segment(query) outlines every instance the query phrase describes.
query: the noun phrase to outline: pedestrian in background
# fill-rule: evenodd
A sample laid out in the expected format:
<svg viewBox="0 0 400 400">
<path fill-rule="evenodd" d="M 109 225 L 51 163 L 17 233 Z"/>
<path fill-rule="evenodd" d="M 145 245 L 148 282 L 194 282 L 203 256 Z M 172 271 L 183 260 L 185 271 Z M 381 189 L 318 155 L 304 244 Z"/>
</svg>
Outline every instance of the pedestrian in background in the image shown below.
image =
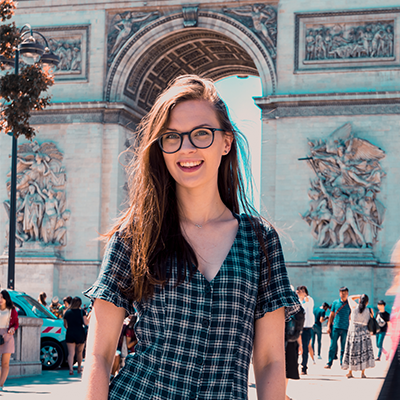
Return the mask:
<svg viewBox="0 0 400 400">
<path fill-rule="evenodd" d="M 66 334 L 66 340 L 68 351 L 68 358 L 69 374 L 73 376 L 73 369 L 74 359 L 75 355 L 78 365 L 78 374 L 81 374 L 82 355 L 86 339 L 86 332 L 85 328 L 89 323 L 86 313 L 81 307 L 82 302 L 79 297 L 73 297 L 70 308 L 65 312 L 64 319 L 64 325 L 67 331 Z"/>
<path fill-rule="evenodd" d="M 11 354 L 15 352 L 14 335 L 19 325 L 18 314 L 14 306 L 9 294 L 5 289 L 0 292 L 0 333 L 1 337 L 0 342 L 4 342 L 0 346 L 1 362 L 0 391 L 2 391 L 9 372 L 9 366 Z"/>
<path fill-rule="evenodd" d="M 65 313 L 69 308 L 70 306 L 72 301 L 72 297 L 71 296 L 67 296 L 63 298 L 63 304 L 60 308 L 60 312 L 61 310 L 63 317 Z"/>
<path fill-rule="evenodd" d="M 340 299 L 336 300 L 332 303 L 331 312 L 328 321 L 327 333 L 331 334 L 331 341 L 329 350 L 328 361 L 324 368 L 330 369 L 337 353 L 338 341 L 340 337 L 340 365 L 342 365 L 343 356 L 344 352 L 349 324 L 349 317 L 351 310 L 348 301 L 348 287 L 341 287 L 339 290 Z"/>
<path fill-rule="evenodd" d="M 45 307 L 47 307 L 47 303 L 46 300 L 47 296 L 45 292 L 41 292 L 39 295 L 38 300 L 39 303 Z"/>
<path fill-rule="evenodd" d="M 387 331 L 390 326 L 390 314 L 384 310 L 386 305 L 385 300 L 380 300 L 377 305 L 378 307 L 378 313 L 376 317 L 377 322 L 380 328 L 379 332 L 376 333 L 376 344 L 378 349 L 378 353 L 376 361 L 380 361 L 381 356 L 382 352 L 386 355 L 386 359 L 390 358 L 389 357 L 389 353 L 384 349 L 383 344 Z"/>
<path fill-rule="evenodd" d="M 86 293 L 94 302 L 88 345 L 87 366 L 91 363 L 86 400 L 118 400 L 138 398 L 189 399 L 217 400 L 247 398 L 249 367 L 252 351 L 258 398 L 284 399 L 285 389 L 284 331 L 285 317 L 297 312 L 300 305 L 290 288 L 278 235 L 272 226 L 260 217 L 246 200 L 239 165 L 249 165 L 239 160 L 240 135 L 230 121 L 226 107 L 210 80 L 191 75 L 176 78 L 157 99 L 151 110 L 139 126 L 137 155 L 132 159 L 130 205 L 107 236 L 108 243 L 99 278 Z M 138 340 L 134 353 L 126 358 L 125 365 L 108 386 L 109 374 L 125 312 L 133 314 L 136 308 L 140 317 L 135 327 Z"/>
<path fill-rule="evenodd" d="M 322 323 L 329 318 L 326 316 L 326 312 L 329 308 L 329 303 L 328 305 L 325 301 L 319 308 L 315 308 L 314 311 L 315 322 L 313 327 L 312 340 L 312 349 L 315 357 L 315 338 L 317 338 L 317 344 L 318 352 L 317 350 L 318 355 L 318 359 L 321 359 L 322 337 Z"/>
<path fill-rule="evenodd" d="M 58 318 L 62 318 L 63 316 L 63 314 L 61 310 L 60 312 L 61 303 L 60 305 L 59 300 L 57 296 L 53 297 L 53 298 L 49 308 L 50 312 Z"/>
<path fill-rule="evenodd" d="M 361 378 L 366 378 L 365 369 L 374 367 L 375 365 L 371 336 L 367 328 L 368 322 L 371 315 L 371 310 L 367 307 L 369 300 L 368 295 L 364 294 L 360 296 L 358 306 L 352 310 L 350 317 L 350 325 L 348 331 L 342 365 L 342 369 L 349 370 L 348 374 L 345 376 L 348 378 L 353 378 L 352 371 L 361 371 Z M 356 301 L 356 296 L 350 296 Z"/>
<path fill-rule="evenodd" d="M 301 336 L 303 328 L 305 316 L 303 308 L 300 308 L 296 314 L 291 316 L 285 324 L 285 355 L 286 377 L 286 393 L 289 379 L 298 380 L 300 379 L 299 372 L 299 365 L 298 360 L 303 351 L 302 344 Z M 292 400 L 287 394 L 286 395 L 286 400 Z"/>
<path fill-rule="evenodd" d="M 306 286 L 298 286 L 296 292 L 299 298 L 305 313 L 304 325 L 303 330 L 301 335 L 302 345 L 302 363 L 301 361 L 302 368 L 301 375 L 307 375 L 309 351 L 311 347 L 310 345 L 313 331 L 313 326 L 315 321 L 314 312 L 313 314 L 314 306 L 314 301 L 311 296 L 309 296 L 308 290 Z M 313 359 L 313 352 L 311 356 Z"/>
</svg>

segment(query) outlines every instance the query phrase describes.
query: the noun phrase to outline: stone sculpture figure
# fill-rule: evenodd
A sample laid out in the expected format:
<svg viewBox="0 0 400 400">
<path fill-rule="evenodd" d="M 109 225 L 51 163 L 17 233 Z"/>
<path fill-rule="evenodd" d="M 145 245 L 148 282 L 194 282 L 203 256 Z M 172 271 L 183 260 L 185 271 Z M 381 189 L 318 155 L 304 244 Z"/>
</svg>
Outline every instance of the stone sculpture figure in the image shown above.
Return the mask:
<svg viewBox="0 0 400 400">
<path fill-rule="evenodd" d="M 27 238 L 23 230 L 23 224 L 24 216 L 23 212 L 17 211 L 16 214 L 16 228 L 15 235 L 16 243 L 16 247 L 21 247 L 24 242 Z M 19 191 L 16 191 L 16 210 L 20 210 L 23 202 L 23 200 Z M 3 204 L 7 214 L 8 218 L 10 217 L 10 200 L 4 200 Z M 8 239 L 9 230 L 9 226 L 7 223 L 6 230 L 6 238 Z"/>
<path fill-rule="evenodd" d="M 43 193 L 37 185 L 35 185 L 39 194 L 45 202 L 44 215 L 41 228 L 41 233 L 44 243 L 48 243 L 53 241 L 57 219 L 58 215 L 59 215 L 58 202 L 56 198 L 54 198 L 55 192 L 51 189 L 43 189 Z"/>
<path fill-rule="evenodd" d="M 382 180 L 386 175 L 380 165 L 380 160 L 386 156 L 383 150 L 364 139 L 358 138 L 353 135 L 350 124 L 347 124 L 335 131 L 324 140 L 309 141 L 310 155 L 307 159 L 314 170 L 316 178 L 310 182 L 312 188 L 309 192 L 310 202 L 310 210 L 301 217 L 311 226 L 312 235 L 316 239 L 318 247 L 354 247 L 362 248 L 371 247 L 377 242 L 378 233 L 381 228 L 385 209 L 381 202 L 376 197 L 379 192 Z"/>
<path fill-rule="evenodd" d="M 108 35 L 109 58 L 115 57 L 114 56 L 122 46 L 133 32 L 133 28 L 135 24 L 142 23 L 154 16 L 159 15 L 159 11 L 153 11 L 155 12 L 145 13 L 137 12 L 139 13 L 127 12 L 115 15 L 111 23 L 111 27 L 110 31 Z"/>
<path fill-rule="evenodd" d="M 306 60 L 313 60 L 315 56 L 314 48 L 315 46 L 315 41 L 314 34 L 313 30 L 309 30 L 306 37 Z"/>
<path fill-rule="evenodd" d="M 29 190 L 21 206 L 16 212 L 24 211 L 23 227 L 23 231 L 29 236 L 27 240 L 32 241 L 39 240 L 39 228 L 41 225 L 42 219 L 43 217 L 44 203 L 42 199 L 38 193 L 36 193 L 36 187 L 33 185 L 29 185 Z"/>
<path fill-rule="evenodd" d="M 339 230 L 339 247 L 344 247 L 344 235 L 349 229 L 349 234 L 355 247 L 358 247 L 359 241 L 364 249 L 366 247 L 366 243 L 362 234 L 359 229 L 355 218 L 355 214 L 357 211 L 357 206 L 354 199 L 353 195 L 351 195 L 346 205 L 345 219 Z M 353 232 L 357 238 L 354 237 Z"/>
<path fill-rule="evenodd" d="M 245 6 L 238 8 L 225 8 L 222 10 L 226 13 L 230 13 L 238 16 L 242 16 L 251 18 L 253 22 L 253 26 L 256 31 L 261 34 L 262 38 L 268 43 L 273 52 L 271 56 L 276 57 L 276 42 L 273 38 L 276 34 L 277 14 L 275 10 L 270 6 L 263 4 L 254 4 L 252 5 Z"/>
<path fill-rule="evenodd" d="M 63 155 L 53 143 L 47 142 L 40 145 L 36 142 L 21 144 L 18 148 L 16 210 L 16 243 L 18 247 L 24 247 L 27 242 L 35 242 L 45 245 L 66 245 L 66 222 L 71 214 L 66 208 L 66 176 L 65 169 L 62 165 Z M 9 217 L 10 209 L 9 200 L 5 200 L 3 204 Z M 9 195 L 10 191 L 10 180 L 6 184 Z"/>
</svg>

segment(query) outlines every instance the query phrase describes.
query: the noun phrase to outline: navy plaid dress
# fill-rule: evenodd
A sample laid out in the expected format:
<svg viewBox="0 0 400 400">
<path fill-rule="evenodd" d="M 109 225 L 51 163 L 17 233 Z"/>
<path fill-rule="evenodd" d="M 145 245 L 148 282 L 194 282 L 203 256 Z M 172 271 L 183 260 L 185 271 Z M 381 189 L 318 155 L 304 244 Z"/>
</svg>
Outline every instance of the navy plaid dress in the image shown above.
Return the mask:
<svg viewBox="0 0 400 400">
<path fill-rule="evenodd" d="M 217 275 L 209 283 L 199 271 L 176 288 L 176 261 L 166 266 L 171 272 L 171 278 L 164 288 L 158 286 L 151 300 L 131 303 L 121 292 L 120 287 L 129 287 L 131 280 L 130 261 L 130 248 L 117 234 L 109 241 L 98 280 L 84 293 L 93 300 L 99 298 L 126 309 L 128 313 L 134 313 L 134 306 L 140 316 L 134 330 L 139 341 L 135 348 L 135 353 L 127 356 L 125 365 L 110 384 L 109 399 L 159 399 L 199 399 L 203 400 L 247 399 L 248 371 L 252 352 L 255 320 L 281 307 L 286 307 L 286 316 L 296 313 L 300 306 L 296 295 L 291 291 L 278 236 L 270 225 L 263 226 L 264 237 L 271 267 L 271 280 L 267 286 L 268 274 L 267 261 L 246 215 L 237 216 L 239 223 L 237 235 L 231 248 Z"/>
</svg>

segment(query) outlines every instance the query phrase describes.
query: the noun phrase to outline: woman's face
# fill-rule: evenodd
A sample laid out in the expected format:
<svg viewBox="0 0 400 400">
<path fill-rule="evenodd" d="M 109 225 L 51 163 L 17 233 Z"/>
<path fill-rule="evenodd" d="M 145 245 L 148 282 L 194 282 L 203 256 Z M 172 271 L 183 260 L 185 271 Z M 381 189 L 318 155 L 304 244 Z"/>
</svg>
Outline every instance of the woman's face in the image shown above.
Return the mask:
<svg viewBox="0 0 400 400">
<path fill-rule="evenodd" d="M 230 150 L 232 139 L 232 135 L 227 135 L 221 131 L 215 131 L 213 144 L 209 148 L 203 149 L 198 149 L 191 144 L 187 135 L 184 136 L 183 142 L 180 150 L 172 154 L 163 153 L 164 159 L 168 170 L 179 188 L 189 189 L 211 187 L 217 188 L 218 174 L 218 170 L 222 156 L 227 154 Z M 211 104 L 206 101 L 200 100 L 189 100 L 175 106 L 171 112 L 170 119 L 167 128 L 167 132 L 172 131 L 180 133 L 185 132 L 189 132 L 197 127 L 221 128 L 216 112 Z"/>
<path fill-rule="evenodd" d="M 6 303 L 6 302 L 1 293 L 0 294 L 0 307 L 3 307 Z"/>
</svg>

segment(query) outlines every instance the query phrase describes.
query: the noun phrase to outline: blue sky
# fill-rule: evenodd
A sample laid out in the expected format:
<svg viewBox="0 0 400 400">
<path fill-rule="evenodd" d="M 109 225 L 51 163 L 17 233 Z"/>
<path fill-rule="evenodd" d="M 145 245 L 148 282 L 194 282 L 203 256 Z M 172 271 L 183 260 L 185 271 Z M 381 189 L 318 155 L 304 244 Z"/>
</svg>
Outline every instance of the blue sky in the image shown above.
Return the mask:
<svg viewBox="0 0 400 400">
<path fill-rule="evenodd" d="M 261 83 L 260 78 L 251 76 L 246 79 L 240 79 L 235 76 L 223 79 L 215 83 L 216 87 L 229 109 L 232 120 L 240 131 L 245 134 L 249 143 L 254 181 L 254 205 L 259 211 L 260 195 L 261 156 L 261 110 L 255 104 L 253 98 L 262 95 Z"/>
</svg>

